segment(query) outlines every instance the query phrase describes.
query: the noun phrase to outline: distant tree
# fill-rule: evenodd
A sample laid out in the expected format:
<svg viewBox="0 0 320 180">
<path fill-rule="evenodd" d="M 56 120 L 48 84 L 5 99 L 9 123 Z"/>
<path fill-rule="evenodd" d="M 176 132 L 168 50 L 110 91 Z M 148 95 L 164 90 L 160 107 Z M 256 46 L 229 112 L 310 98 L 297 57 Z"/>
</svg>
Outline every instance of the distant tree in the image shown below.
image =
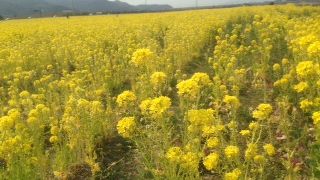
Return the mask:
<svg viewBox="0 0 320 180">
<path fill-rule="evenodd" d="M 3 18 L 0 14 L 0 21 L 5 19 L 4 18 L 4 16 Z"/>
</svg>

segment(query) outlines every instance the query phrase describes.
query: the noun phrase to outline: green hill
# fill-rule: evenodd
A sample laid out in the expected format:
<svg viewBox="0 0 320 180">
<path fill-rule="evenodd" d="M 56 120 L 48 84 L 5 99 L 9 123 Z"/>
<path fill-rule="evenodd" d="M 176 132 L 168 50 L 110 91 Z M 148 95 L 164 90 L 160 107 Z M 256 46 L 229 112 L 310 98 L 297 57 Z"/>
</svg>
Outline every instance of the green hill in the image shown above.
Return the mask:
<svg viewBox="0 0 320 180">
<path fill-rule="evenodd" d="M 77 13 L 83 13 L 106 12 L 126 12 L 149 11 L 154 11 L 169 10 L 173 8 L 168 5 L 150 5 L 134 6 L 124 2 L 118 1 L 96 0 L 0 0 L 0 15 L 7 18 L 18 17 L 24 17 L 45 15 L 49 15 L 60 14 L 67 10 L 73 10 Z"/>
<path fill-rule="evenodd" d="M 41 14 L 39 13 L 46 14 L 54 14 L 60 12 L 67 9 L 66 7 L 58 5 L 54 5 L 49 3 L 42 0 L 0 0 L 0 15 L 4 17 L 26 17 Z"/>
</svg>

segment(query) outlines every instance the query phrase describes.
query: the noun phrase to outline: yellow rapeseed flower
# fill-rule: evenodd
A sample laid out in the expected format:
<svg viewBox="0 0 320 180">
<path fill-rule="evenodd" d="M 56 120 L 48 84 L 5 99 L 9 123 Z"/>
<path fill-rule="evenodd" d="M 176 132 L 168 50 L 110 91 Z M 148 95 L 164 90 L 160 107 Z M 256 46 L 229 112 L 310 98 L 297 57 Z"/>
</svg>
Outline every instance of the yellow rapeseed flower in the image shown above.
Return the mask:
<svg viewBox="0 0 320 180">
<path fill-rule="evenodd" d="M 294 86 L 294 90 L 299 93 L 305 92 L 309 87 L 309 86 L 307 82 L 302 82 L 298 83 L 298 84 Z"/>
<path fill-rule="evenodd" d="M 156 72 L 152 74 L 150 78 L 151 83 L 155 89 L 156 88 L 160 87 L 164 84 L 165 84 L 167 77 L 167 75 L 163 72 Z"/>
<path fill-rule="evenodd" d="M 210 153 L 209 155 L 204 158 L 203 163 L 203 164 L 207 170 L 211 171 L 216 169 L 218 165 L 219 161 L 219 155 L 216 153 Z"/>
<path fill-rule="evenodd" d="M 263 146 L 264 149 L 266 153 L 270 156 L 274 156 L 276 153 L 275 147 L 271 144 L 267 144 Z"/>
<path fill-rule="evenodd" d="M 236 146 L 227 146 L 224 151 L 225 154 L 228 159 L 233 159 L 238 157 L 239 155 L 239 148 Z"/>
<path fill-rule="evenodd" d="M 320 111 L 316 112 L 314 112 L 312 116 L 313 121 L 314 125 L 320 125 Z"/>
<path fill-rule="evenodd" d="M 316 41 L 311 44 L 309 46 L 307 50 L 307 52 L 310 53 L 308 54 L 312 56 L 314 55 L 318 55 L 320 52 L 320 41 Z"/>
<path fill-rule="evenodd" d="M 299 63 L 296 67 L 296 71 L 299 78 L 306 78 L 312 76 L 316 74 L 315 63 L 314 65 L 313 61 L 303 61 Z"/>
<path fill-rule="evenodd" d="M 179 163 L 181 158 L 183 154 L 183 153 L 180 147 L 172 147 L 167 151 L 166 156 L 166 157 L 169 161 L 177 163 L 178 161 Z"/>
<path fill-rule="evenodd" d="M 249 125 L 249 129 L 253 131 L 256 131 L 260 126 L 258 122 L 251 122 Z"/>
<path fill-rule="evenodd" d="M 138 66 L 146 63 L 149 61 L 150 61 L 154 58 L 154 54 L 151 50 L 146 48 L 141 48 L 143 49 L 139 49 L 134 52 L 132 56 L 131 61 L 132 61 L 134 65 Z"/>
<path fill-rule="evenodd" d="M 281 70 L 281 68 L 280 64 L 277 63 L 273 65 L 273 71 L 277 72 Z"/>
<path fill-rule="evenodd" d="M 202 136 L 205 137 L 209 137 L 213 135 L 217 132 L 217 128 L 215 126 L 211 125 L 204 125 L 202 128 Z"/>
<path fill-rule="evenodd" d="M 200 159 L 197 153 L 192 152 L 188 152 L 183 155 L 181 160 L 182 160 L 181 166 L 186 170 L 193 172 L 197 172 L 199 167 L 199 163 Z"/>
<path fill-rule="evenodd" d="M 246 137 L 250 136 L 251 133 L 250 130 L 241 130 L 240 133 L 241 135 Z"/>
<path fill-rule="evenodd" d="M 210 85 L 211 83 L 210 76 L 209 78 L 208 74 L 204 73 L 196 73 L 190 78 L 193 80 L 198 83 L 199 86 L 202 87 Z"/>
<path fill-rule="evenodd" d="M 259 120 L 264 120 L 268 118 L 272 112 L 273 110 L 271 105 L 269 104 L 260 104 L 253 113 L 253 117 Z"/>
<path fill-rule="evenodd" d="M 57 135 L 59 133 L 59 129 L 58 126 L 52 126 L 50 130 L 50 133 L 53 135 Z"/>
<path fill-rule="evenodd" d="M 289 80 L 286 78 L 284 77 L 280 79 L 276 81 L 275 81 L 273 85 L 276 87 L 280 87 L 284 88 L 285 87 L 289 84 Z"/>
<path fill-rule="evenodd" d="M 103 106 L 101 102 L 99 101 L 91 101 L 90 104 L 90 110 L 92 114 L 98 114 L 103 112 Z"/>
<path fill-rule="evenodd" d="M 14 127 L 15 120 L 9 116 L 4 116 L 0 118 L 0 130 L 3 131 L 8 130 Z"/>
<path fill-rule="evenodd" d="M 177 85 L 178 93 L 179 96 L 185 98 L 192 100 L 195 100 L 199 95 L 200 91 L 200 87 L 196 81 L 192 79 L 187 79 L 189 80 L 182 81 Z"/>
<path fill-rule="evenodd" d="M 307 100 L 309 99 L 305 99 L 301 101 L 300 102 L 300 107 L 303 111 L 307 112 L 311 110 L 312 109 L 314 105 L 313 101 Z"/>
<path fill-rule="evenodd" d="M 125 138 L 131 138 L 133 136 L 136 126 L 135 118 L 133 117 L 126 117 L 122 119 L 118 122 L 117 127 L 117 128 L 119 135 L 120 135 Z"/>
<path fill-rule="evenodd" d="M 140 107 L 142 114 L 142 115 L 155 119 L 159 119 L 163 118 L 163 117 L 170 107 L 171 105 L 171 99 L 168 97 L 164 96 L 160 96 L 160 97 L 153 99 L 149 99 L 142 101 L 139 107 Z"/>
<path fill-rule="evenodd" d="M 54 144 L 55 143 L 59 142 L 59 140 L 58 136 L 51 136 L 49 140 L 50 142 Z"/>
<path fill-rule="evenodd" d="M 17 109 L 12 109 L 8 111 L 8 116 L 14 120 L 15 122 L 19 120 L 21 118 L 21 114 L 19 110 Z"/>
<path fill-rule="evenodd" d="M 284 65 L 288 65 L 289 64 L 289 60 L 287 58 L 283 58 L 281 62 L 283 66 Z"/>
<path fill-rule="evenodd" d="M 255 144 L 251 143 L 247 145 L 247 148 L 245 152 L 245 158 L 249 160 L 253 158 L 255 158 L 253 157 L 257 154 L 258 148 L 257 144 Z"/>
<path fill-rule="evenodd" d="M 211 125 L 214 121 L 214 110 L 210 109 L 201 109 L 199 110 L 189 110 L 187 114 L 188 120 L 190 123 L 191 124 L 197 126 Z"/>
<path fill-rule="evenodd" d="M 264 156 L 260 155 L 256 155 L 255 157 L 254 155 L 254 162 L 258 164 L 263 164 L 265 162 L 266 158 Z"/>
<path fill-rule="evenodd" d="M 116 100 L 118 106 L 122 108 L 126 108 L 132 106 L 136 102 L 137 98 L 135 94 L 131 91 L 125 91 L 118 95 L 118 96 Z"/>
<path fill-rule="evenodd" d="M 220 140 L 216 137 L 210 137 L 210 138 L 206 140 L 206 146 L 209 148 L 215 148 L 219 146 L 220 142 Z"/>
<path fill-rule="evenodd" d="M 227 180 L 238 180 L 240 177 L 242 173 L 240 169 L 234 169 L 233 171 L 225 174 L 224 179 Z"/>
<path fill-rule="evenodd" d="M 232 107 L 237 109 L 240 105 L 240 103 L 239 99 L 235 96 L 225 95 L 225 98 L 224 96 L 223 102 Z"/>
<path fill-rule="evenodd" d="M 30 93 L 27 91 L 23 91 L 18 95 L 22 98 L 26 98 L 30 97 Z"/>
</svg>

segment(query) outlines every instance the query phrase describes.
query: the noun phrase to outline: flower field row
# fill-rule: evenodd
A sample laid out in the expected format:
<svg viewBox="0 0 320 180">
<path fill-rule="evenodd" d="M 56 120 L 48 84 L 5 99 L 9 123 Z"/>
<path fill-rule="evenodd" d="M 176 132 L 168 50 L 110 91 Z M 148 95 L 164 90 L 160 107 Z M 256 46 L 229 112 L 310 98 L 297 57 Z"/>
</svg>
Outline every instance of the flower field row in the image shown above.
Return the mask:
<svg viewBox="0 0 320 180">
<path fill-rule="evenodd" d="M 223 9 L 144 14 L 61 18 L 51 18 L 5 21 L 0 23 L 0 179 L 184 179 L 223 179 L 227 180 L 248 179 L 320 179 L 320 7 L 286 5 L 280 6 L 246 7 Z"/>
</svg>

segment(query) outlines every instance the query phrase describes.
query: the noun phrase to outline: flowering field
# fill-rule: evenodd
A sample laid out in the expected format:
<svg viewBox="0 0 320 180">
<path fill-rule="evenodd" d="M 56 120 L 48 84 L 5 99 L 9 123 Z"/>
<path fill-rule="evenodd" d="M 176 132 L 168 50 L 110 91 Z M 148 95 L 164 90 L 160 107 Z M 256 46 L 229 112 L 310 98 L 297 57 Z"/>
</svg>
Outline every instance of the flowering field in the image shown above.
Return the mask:
<svg viewBox="0 0 320 180">
<path fill-rule="evenodd" d="M 297 7 L 293 5 L 281 6 L 247 7 L 224 9 L 145 14 L 18 20 L 0 21 L 0 179 L 9 180 L 50 179 L 161 179 L 165 180 L 192 179 L 223 179 L 227 180 L 258 179 L 293 179 L 320 179 L 320 7 Z"/>
</svg>

